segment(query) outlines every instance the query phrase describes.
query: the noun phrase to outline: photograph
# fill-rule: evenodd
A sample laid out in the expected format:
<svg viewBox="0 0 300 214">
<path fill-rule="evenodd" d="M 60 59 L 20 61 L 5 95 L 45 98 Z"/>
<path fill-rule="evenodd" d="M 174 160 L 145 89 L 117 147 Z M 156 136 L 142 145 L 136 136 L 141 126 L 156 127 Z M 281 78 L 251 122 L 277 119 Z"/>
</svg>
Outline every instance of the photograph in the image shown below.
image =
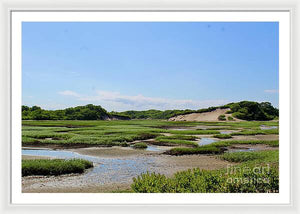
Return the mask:
<svg viewBox="0 0 300 214">
<path fill-rule="evenodd" d="M 140 193 L 279 193 L 279 114 L 282 110 L 279 105 L 279 22 L 273 21 L 232 22 L 226 21 L 88 21 L 75 22 L 71 21 L 22 21 L 21 26 L 21 109 L 22 130 L 21 135 L 21 193 Z"/>
</svg>

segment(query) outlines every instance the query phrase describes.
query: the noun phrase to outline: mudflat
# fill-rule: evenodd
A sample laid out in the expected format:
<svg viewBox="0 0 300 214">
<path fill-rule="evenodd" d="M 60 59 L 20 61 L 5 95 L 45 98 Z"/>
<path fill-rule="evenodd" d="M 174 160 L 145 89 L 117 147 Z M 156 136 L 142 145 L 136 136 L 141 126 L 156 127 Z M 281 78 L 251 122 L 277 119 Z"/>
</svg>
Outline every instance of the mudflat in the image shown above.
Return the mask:
<svg viewBox="0 0 300 214">
<path fill-rule="evenodd" d="M 105 166 L 98 165 L 100 172 L 97 170 L 93 173 L 91 169 L 81 175 L 75 174 L 56 176 L 30 176 L 22 178 L 22 190 L 24 193 L 29 192 L 80 192 L 84 193 L 109 192 L 120 192 L 129 190 L 132 182 L 132 175 L 138 176 L 140 173 L 139 168 L 132 172 L 132 168 L 126 168 L 120 162 L 119 166 L 119 170 L 110 170 L 115 167 L 112 167 L 102 171 L 101 167 L 105 168 Z M 80 149 L 72 149 L 72 151 L 81 154 L 94 155 L 92 156 L 103 158 L 108 161 L 112 158 L 130 164 L 137 164 L 136 167 L 140 167 L 139 162 L 143 164 L 147 163 L 147 171 L 159 173 L 170 176 L 179 171 L 195 168 L 210 170 L 223 168 L 232 163 L 220 159 L 215 156 L 205 155 L 174 156 L 164 155 L 160 153 L 155 153 L 151 152 L 143 154 L 132 154 L 136 151 L 127 149 L 109 148 L 100 148 L 92 149 L 82 148 Z M 30 158 L 35 158 L 37 157 L 31 156 Z"/>
</svg>

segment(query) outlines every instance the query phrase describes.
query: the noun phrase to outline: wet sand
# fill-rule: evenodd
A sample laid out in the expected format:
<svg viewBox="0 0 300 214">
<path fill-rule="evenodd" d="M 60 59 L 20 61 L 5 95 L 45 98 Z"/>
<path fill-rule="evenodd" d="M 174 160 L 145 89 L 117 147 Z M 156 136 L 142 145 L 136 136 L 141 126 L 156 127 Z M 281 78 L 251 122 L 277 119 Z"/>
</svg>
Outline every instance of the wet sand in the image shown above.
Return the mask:
<svg viewBox="0 0 300 214">
<path fill-rule="evenodd" d="M 26 155 L 22 155 L 22 160 L 26 160 L 39 159 L 51 159 L 51 157 L 42 156 L 38 156 Z"/>
</svg>

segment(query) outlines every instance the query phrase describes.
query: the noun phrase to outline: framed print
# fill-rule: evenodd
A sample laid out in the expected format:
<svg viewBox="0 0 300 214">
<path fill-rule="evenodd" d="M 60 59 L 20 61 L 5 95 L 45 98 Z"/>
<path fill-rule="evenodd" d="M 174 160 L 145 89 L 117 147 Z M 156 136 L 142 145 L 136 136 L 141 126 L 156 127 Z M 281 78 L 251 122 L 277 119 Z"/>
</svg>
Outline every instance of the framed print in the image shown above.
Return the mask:
<svg viewBox="0 0 300 214">
<path fill-rule="evenodd" d="M 291 205 L 291 199 L 291 71 L 291 10 L 252 11 L 203 11 L 199 10 L 153 11 L 128 11 L 114 10 L 66 11 L 10 10 L 11 68 L 11 204 L 121 205 Z"/>
</svg>

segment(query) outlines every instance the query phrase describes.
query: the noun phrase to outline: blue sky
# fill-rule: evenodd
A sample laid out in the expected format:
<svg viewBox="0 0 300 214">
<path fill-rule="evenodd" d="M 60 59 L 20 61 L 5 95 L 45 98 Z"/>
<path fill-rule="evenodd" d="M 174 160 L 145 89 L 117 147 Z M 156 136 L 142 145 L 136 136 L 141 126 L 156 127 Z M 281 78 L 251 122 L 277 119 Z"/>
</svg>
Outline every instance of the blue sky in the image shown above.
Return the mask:
<svg viewBox="0 0 300 214">
<path fill-rule="evenodd" d="M 30 106 L 37 105 L 47 109 L 62 109 L 66 107 L 89 104 L 100 105 L 110 111 L 158 109 L 194 109 L 225 104 L 231 102 L 245 100 L 260 101 L 268 101 L 278 108 L 278 85 L 279 81 L 278 62 L 278 23 L 274 22 L 172 22 L 122 22 L 88 22 L 84 23 L 42 22 L 23 22 L 22 27 L 22 104 Z"/>
</svg>

